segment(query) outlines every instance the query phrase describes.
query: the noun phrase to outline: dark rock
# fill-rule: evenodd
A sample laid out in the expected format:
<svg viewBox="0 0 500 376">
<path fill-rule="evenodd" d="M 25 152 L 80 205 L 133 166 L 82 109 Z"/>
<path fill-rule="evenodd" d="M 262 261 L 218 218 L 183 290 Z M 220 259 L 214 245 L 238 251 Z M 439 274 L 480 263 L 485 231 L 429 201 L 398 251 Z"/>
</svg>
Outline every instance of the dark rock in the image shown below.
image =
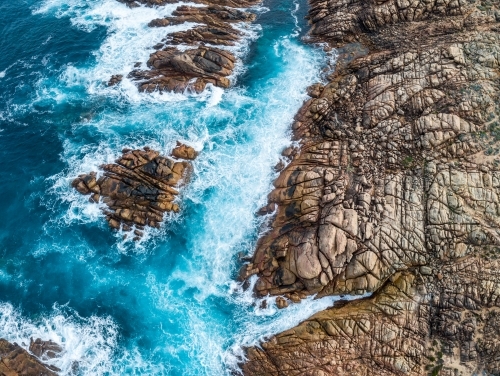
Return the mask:
<svg viewBox="0 0 500 376">
<path fill-rule="evenodd" d="M 108 86 L 113 86 L 121 82 L 123 78 L 123 75 L 113 75 L 109 81 L 108 82 Z"/>
</svg>

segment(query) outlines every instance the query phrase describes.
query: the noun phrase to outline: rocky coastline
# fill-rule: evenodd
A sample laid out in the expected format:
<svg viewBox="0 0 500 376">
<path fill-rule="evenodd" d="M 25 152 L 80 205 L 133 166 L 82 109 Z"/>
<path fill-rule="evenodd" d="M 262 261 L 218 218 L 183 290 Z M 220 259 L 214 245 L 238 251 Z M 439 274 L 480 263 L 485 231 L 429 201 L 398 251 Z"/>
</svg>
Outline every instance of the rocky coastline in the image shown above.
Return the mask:
<svg viewBox="0 0 500 376">
<path fill-rule="evenodd" d="M 241 269 L 242 280 L 257 274 L 256 295 L 278 295 L 277 304 L 283 308 L 309 295 L 358 295 L 371 292 L 371 297 L 348 302 L 341 302 L 285 332 L 276 335 L 258 347 L 247 349 L 247 360 L 241 365 L 244 375 L 445 375 L 500 374 L 500 202 L 499 134 L 500 52 L 500 4 L 496 1 L 462 0 L 369 0 L 311 0 L 308 18 L 311 24 L 310 39 L 339 49 L 338 66 L 325 85 L 313 85 L 309 91 L 312 98 L 302 106 L 293 123 L 294 138 L 301 147 L 284 151 L 287 160 L 269 196 L 269 205 L 277 207 L 269 232 L 260 239 L 251 262 Z"/>
<path fill-rule="evenodd" d="M 137 83 L 139 90 L 143 92 L 172 92 L 181 93 L 187 91 L 199 93 L 203 91 L 208 84 L 218 87 L 227 88 L 231 85 L 230 77 L 234 71 L 238 58 L 227 47 L 234 46 L 242 41 L 244 33 L 235 26 L 239 23 L 252 23 L 255 19 L 255 14 L 240 9 L 250 7 L 259 4 L 260 0 L 200 0 L 193 3 L 207 5 L 200 7 L 196 6 L 180 5 L 173 13 L 171 17 L 151 20 L 148 27 L 163 27 L 188 23 L 196 23 L 194 27 L 187 30 L 168 33 L 165 38 L 154 46 L 156 52 L 152 53 L 147 63 L 147 69 L 141 68 L 139 62 L 134 70 L 129 73 L 128 77 Z M 131 8 L 141 5 L 152 6 L 160 6 L 173 3 L 166 0 L 120 0 Z M 110 86 L 118 84 L 124 77 L 116 74 L 107 82 Z"/>
<path fill-rule="evenodd" d="M 51 341 L 44 341 L 39 338 L 35 340 L 32 339 L 29 347 L 29 353 L 16 343 L 11 343 L 4 339 L 0 338 L 0 375 L 5 376 L 56 376 L 59 369 L 55 367 L 44 364 L 42 360 L 47 360 L 58 356 L 62 351 L 62 347 Z"/>
</svg>

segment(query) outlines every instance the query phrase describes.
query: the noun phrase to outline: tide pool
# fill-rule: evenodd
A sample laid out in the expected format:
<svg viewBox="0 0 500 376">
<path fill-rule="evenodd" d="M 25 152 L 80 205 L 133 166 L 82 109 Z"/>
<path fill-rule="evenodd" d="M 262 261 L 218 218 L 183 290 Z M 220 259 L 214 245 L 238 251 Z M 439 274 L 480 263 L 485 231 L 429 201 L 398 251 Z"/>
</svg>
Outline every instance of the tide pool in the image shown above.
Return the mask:
<svg viewBox="0 0 500 376">
<path fill-rule="evenodd" d="M 210 88 L 202 94 L 140 94 L 129 80 L 111 89 L 104 84 L 112 74 L 127 74 L 135 62 L 146 62 L 155 45 L 171 28 L 147 28 L 149 20 L 170 14 L 178 6 L 130 9 L 114 0 L 50 0 L 40 3 L 33 0 L 0 5 L 2 36 L 0 70 L 0 145 L 2 188 L 0 203 L 0 336 L 28 347 L 30 337 L 55 340 L 65 348 L 62 356 L 51 361 L 66 375 L 227 375 L 237 371 L 237 362 L 242 359 L 242 347 L 257 344 L 259 340 L 293 326 L 318 311 L 331 305 L 334 298 L 308 299 L 285 310 L 277 310 L 270 298 L 266 309 L 234 280 L 240 265 L 239 254 L 251 254 L 260 233 L 266 230 L 267 219 L 254 214 L 264 204 L 276 175 L 273 170 L 282 150 L 290 144 L 290 127 L 294 115 L 307 98 L 306 87 L 321 80 L 321 72 L 333 59 L 316 46 L 304 45 L 306 2 L 266 1 L 253 11 L 259 15 L 254 25 L 241 27 L 247 38 L 232 50 L 243 59 L 234 75 L 235 86 L 228 90 Z M 140 242 L 127 241 L 109 229 L 98 207 L 69 187 L 72 179 L 118 157 L 122 148 L 150 147 L 167 154 L 179 139 L 200 151 L 190 183 L 180 191 L 181 214 L 169 216 L 160 230 L 149 230 Z M 191 25 L 177 25 L 174 31 Z"/>
</svg>

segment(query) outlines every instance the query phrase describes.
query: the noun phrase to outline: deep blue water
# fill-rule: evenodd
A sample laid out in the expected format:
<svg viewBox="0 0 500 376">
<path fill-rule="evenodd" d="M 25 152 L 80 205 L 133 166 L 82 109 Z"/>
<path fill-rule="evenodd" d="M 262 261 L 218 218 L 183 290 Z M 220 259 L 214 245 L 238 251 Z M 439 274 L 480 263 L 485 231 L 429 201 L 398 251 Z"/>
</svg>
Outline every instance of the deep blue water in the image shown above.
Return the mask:
<svg viewBox="0 0 500 376">
<path fill-rule="evenodd" d="M 30 336 L 57 341 L 65 348 L 61 357 L 52 361 L 64 374 L 97 375 L 125 374 L 224 375 L 235 369 L 242 347 L 292 326 L 331 302 L 327 300 L 309 300 L 280 312 L 271 304 L 264 309 L 233 280 L 239 268 L 238 255 L 251 253 L 259 233 L 265 229 L 265 219 L 253 215 L 264 203 L 274 177 L 273 166 L 278 162 L 280 151 L 290 143 L 289 129 L 293 116 L 306 98 L 305 88 L 320 79 L 319 74 L 330 58 L 316 47 L 303 44 L 306 4 L 281 0 L 264 1 L 255 24 L 247 31 L 248 39 L 235 50 L 243 59 L 233 88 L 225 91 L 213 88 L 200 95 L 141 95 L 127 79 L 118 87 L 109 88 L 103 83 L 114 73 L 127 73 L 136 61 L 146 61 L 154 46 L 166 33 L 165 29 L 149 29 L 145 25 L 153 18 L 169 14 L 176 6 L 130 9 L 114 0 L 30 0 L 0 3 L 0 174 L 2 178 L 0 196 L 0 336 L 27 346 Z M 181 190 L 181 214 L 169 217 L 161 230 L 150 231 L 140 243 L 123 240 L 120 234 L 110 232 L 97 206 L 71 190 L 69 183 L 78 174 L 95 170 L 103 162 L 115 160 L 122 148 L 150 146 L 167 154 L 179 139 L 201 151 L 190 184 Z"/>
</svg>

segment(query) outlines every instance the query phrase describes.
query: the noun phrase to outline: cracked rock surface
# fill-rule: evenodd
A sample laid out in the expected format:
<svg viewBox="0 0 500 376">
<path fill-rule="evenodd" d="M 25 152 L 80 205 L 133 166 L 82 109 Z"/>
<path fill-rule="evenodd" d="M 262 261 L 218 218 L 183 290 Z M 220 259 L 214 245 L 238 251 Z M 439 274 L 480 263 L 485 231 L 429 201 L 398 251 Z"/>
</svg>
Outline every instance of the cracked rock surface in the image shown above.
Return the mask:
<svg viewBox="0 0 500 376">
<path fill-rule="evenodd" d="M 231 85 L 230 78 L 238 59 L 233 53 L 223 47 L 234 46 L 241 42 L 245 34 L 234 25 L 250 23 L 255 20 L 255 14 L 236 8 L 245 8 L 258 4 L 258 0 L 202 0 L 193 2 L 206 5 L 198 7 L 181 5 L 174 11 L 171 17 L 151 20 L 149 27 L 164 27 L 188 23 L 195 23 L 193 27 L 183 31 L 166 33 L 165 38 L 154 47 L 157 51 L 151 54 L 147 64 L 147 69 L 138 68 L 131 71 L 128 77 L 137 82 L 139 90 L 145 92 L 175 92 L 180 93 L 186 91 L 202 92 L 208 84 L 227 89 Z M 175 3 L 177 1 L 154 0 L 139 0 L 135 1 L 121 0 L 130 7 L 134 7 L 142 5 L 151 6 L 159 6 Z M 122 78 L 115 75 L 108 81 L 110 86 L 119 83 Z"/>
<path fill-rule="evenodd" d="M 60 370 L 55 367 L 51 367 L 43 364 L 38 359 L 16 344 L 13 344 L 4 339 L 0 339 L 0 376 L 57 376 L 56 372 Z M 42 347 L 44 343 L 47 346 L 51 345 L 51 350 L 57 349 L 60 353 L 60 347 L 49 341 L 47 342 L 37 339 L 37 345 Z M 40 356 L 43 354 L 40 351 Z"/>
<path fill-rule="evenodd" d="M 135 150 L 123 149 L 123 155 L 113 164 L 102 165 L 103 174 L 99 178 L 96 172 L 80 175 L 72 182 L 72 186 L 80 193 L 84 195 L 90 195 L 90 202 L 101 203 L 107 204 L 103 211 L 111 228 L 133 233 L 134 239 L 138 240 L 143 234 L 145 226 L 159 228 L 165 212 L 179 212 L 179 205 L 173 201 L 179 192 L 175 189 L 187 175 L 191 169 L 191 164 L 185 160 L 194 160 L 197 154 L 194 149 L 179 143 L 172 153 L 174 159 L 162 156 L 157 152 L 146 147 L 142 150 Z"/>
<path fill-rule="evenodd" d="M 241 366 L 246 375 L 443 375 L 500 374 L 500 201 L 500 124 L 499 120 L 500 66 L 500 1 L 467 0 L 312 0 L 309 14 L 311 39 L 339 48 L 337 67 L 326 85 L 313 85 L 309 90 L 311 98 L 296 115 L 292 130 L 301 147 L 284 151 L 286 161 L 269 197 L 269 203 L 277 206 L 269 232 L 260 239 L 251 263 L 242 267 L 241 278 L 257 274 L 256 294 L 280 296 L 281 308 L 308 295 L 374 294 L 369 298 L 343 303 L 317 314 L 295 328 L 271 338 L 259 348 L 247 349 L 247 362 Z"/>
</svg>

